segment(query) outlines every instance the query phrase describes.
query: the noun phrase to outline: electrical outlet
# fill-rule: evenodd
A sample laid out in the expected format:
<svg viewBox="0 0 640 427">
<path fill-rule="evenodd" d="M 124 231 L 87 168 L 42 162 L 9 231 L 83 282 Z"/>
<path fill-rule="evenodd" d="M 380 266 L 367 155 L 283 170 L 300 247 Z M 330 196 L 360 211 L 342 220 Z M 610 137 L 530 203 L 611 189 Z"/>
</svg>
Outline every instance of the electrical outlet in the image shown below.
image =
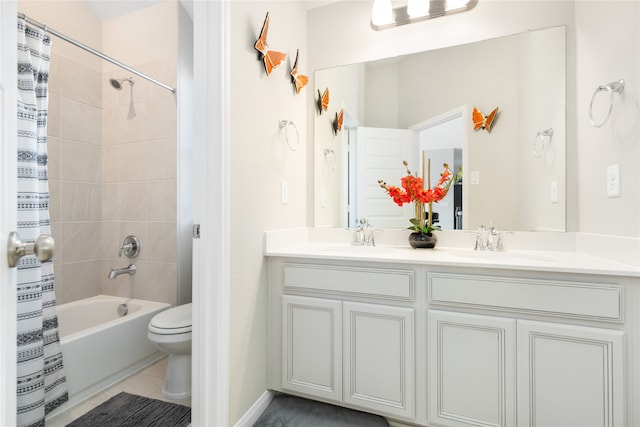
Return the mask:
<svg viewBox="0 0 640 427">
<path fill-rule="evenodd" d="M 285 205 L 289 203 L 289 190 L 288 181 L 281 181 L 281 204 Z"/>
<path fill-rule="evenodd" d="M 607 183 L 606 181 L 607 189 L 607 195 L 609 198 L 621 196 L 621 184 L 620 164 L 617 164 L 608 166 L 607 171 Z"/>
</svg>

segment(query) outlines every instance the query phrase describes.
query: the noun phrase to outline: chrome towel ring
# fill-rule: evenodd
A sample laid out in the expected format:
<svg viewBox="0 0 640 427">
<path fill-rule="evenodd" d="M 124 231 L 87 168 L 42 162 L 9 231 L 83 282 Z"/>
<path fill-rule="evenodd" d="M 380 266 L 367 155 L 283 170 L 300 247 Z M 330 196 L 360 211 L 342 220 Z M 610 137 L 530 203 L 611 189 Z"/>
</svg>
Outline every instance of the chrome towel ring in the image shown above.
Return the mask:
<svg viewBox="0 0 640 427">
<path fill-rule="evenodd" d="M 589 110 L 590 121 L 592 125 L 599 128 L 603 126 L 609 119 L 611 115 L 614 102 L 614 93 L 622 93 L 624 90 L 625 82 L 622 78 L 621 80 L 604 85 L 598 86 L 595 91 L 591 99 Z M 601 123 L 595 123 L 593 116 L 593 104 L 597 94 L 603 91 L 609 92 L 609 108 L 607 113 L 605 117 Z"/>
<path fill-rule="evenodd" d="M 293 121 L 285 120 L 280 120 L 279 127 L 280 131 L 284 130 L 286 143 L 292 151 L 296 151 L 299 145 L 299 134 L 296 126 Z M 296 140 L 294 146 L 290 141 L 288 135 L 288 129 L 290 125 L 294 128 L 296 135 Z"/>
<path fill-rule="evenodd" d="M 540 159 L 544 152 L 545 148 L 551 141 L 553 134 L 553 129 L 549 127 L 549 129 L 538 131 L 535 138 L 533 146 L 533 154 L 535 158 Z"/>
</svg>

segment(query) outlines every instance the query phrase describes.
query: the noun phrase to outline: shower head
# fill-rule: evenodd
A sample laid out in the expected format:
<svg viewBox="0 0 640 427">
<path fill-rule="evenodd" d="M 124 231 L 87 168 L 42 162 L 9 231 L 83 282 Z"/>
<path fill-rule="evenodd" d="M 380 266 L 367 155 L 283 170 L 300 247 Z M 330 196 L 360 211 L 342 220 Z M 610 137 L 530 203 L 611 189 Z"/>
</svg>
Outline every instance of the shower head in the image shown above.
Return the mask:
<svg viewBox="0 0 640 427">
<path fill-rule="evenodd" d="M 135 83 L 132 77 L 130 78 L 124 78 L 118 79 L 110 78 L 110 80 L 109 81 L 112 87 L 118 90 L 122 90 L 122 83 L 125 81 L 129 82 L 131 86 Z"/>
</svg>

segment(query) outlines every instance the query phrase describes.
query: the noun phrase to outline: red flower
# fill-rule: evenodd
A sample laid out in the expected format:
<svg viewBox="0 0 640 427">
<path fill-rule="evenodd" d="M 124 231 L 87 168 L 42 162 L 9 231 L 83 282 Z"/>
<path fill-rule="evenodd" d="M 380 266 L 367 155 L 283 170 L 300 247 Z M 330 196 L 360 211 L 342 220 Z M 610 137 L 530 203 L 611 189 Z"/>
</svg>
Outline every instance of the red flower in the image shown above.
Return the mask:
<svg viewBox="0 0 640 427">
<path fill-rule="evenodd" d="M 437 185 L 431 189 L 424 189 L 423 178 L 412 175 L 407 169 L 407 175 L 401 178 L 401 188 L 387 185 L 383 180 L 378 181 L 381 187 L 386 190 L 395 203 L 400 207 L 405 203 L 418 202 L 426 204 L 442 200 L 446 195 L 455 177 L 449 168 L 447 164 L 444 164 L 444 172 L 442 173 Z"/>
</svg>

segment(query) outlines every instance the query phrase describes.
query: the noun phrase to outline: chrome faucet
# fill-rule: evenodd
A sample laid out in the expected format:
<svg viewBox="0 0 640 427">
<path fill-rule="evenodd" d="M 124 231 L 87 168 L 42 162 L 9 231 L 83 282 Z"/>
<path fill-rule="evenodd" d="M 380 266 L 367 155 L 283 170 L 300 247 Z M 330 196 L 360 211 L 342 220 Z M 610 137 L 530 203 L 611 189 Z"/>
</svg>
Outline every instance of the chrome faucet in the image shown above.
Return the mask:
<svg viewBox="0 0 640 427">
<path fill-rule="evenodd" d="M 127 267 L 126 267 L 118 269 L 111 269 L 111 270 L 108 275 L 108 279 L 114 279 L 118 276 L 124 274 L 128 274 L 132 276 L 136 274 L 137 269 L 135 265 L 131 264 Z"/>
<path fill-rule="evenodd" d="M 504 250 L 504 244 L 501 232 L 498 232 L 496 228 L 492 226 L 487 230 L 484 225 L 480 225 L 478 229 L 475 242 L 474 250 L 486 251 L 500 251 Z M 485 231 L 487 231 L 486 240 L 483 235 Z"/>
</svg>

